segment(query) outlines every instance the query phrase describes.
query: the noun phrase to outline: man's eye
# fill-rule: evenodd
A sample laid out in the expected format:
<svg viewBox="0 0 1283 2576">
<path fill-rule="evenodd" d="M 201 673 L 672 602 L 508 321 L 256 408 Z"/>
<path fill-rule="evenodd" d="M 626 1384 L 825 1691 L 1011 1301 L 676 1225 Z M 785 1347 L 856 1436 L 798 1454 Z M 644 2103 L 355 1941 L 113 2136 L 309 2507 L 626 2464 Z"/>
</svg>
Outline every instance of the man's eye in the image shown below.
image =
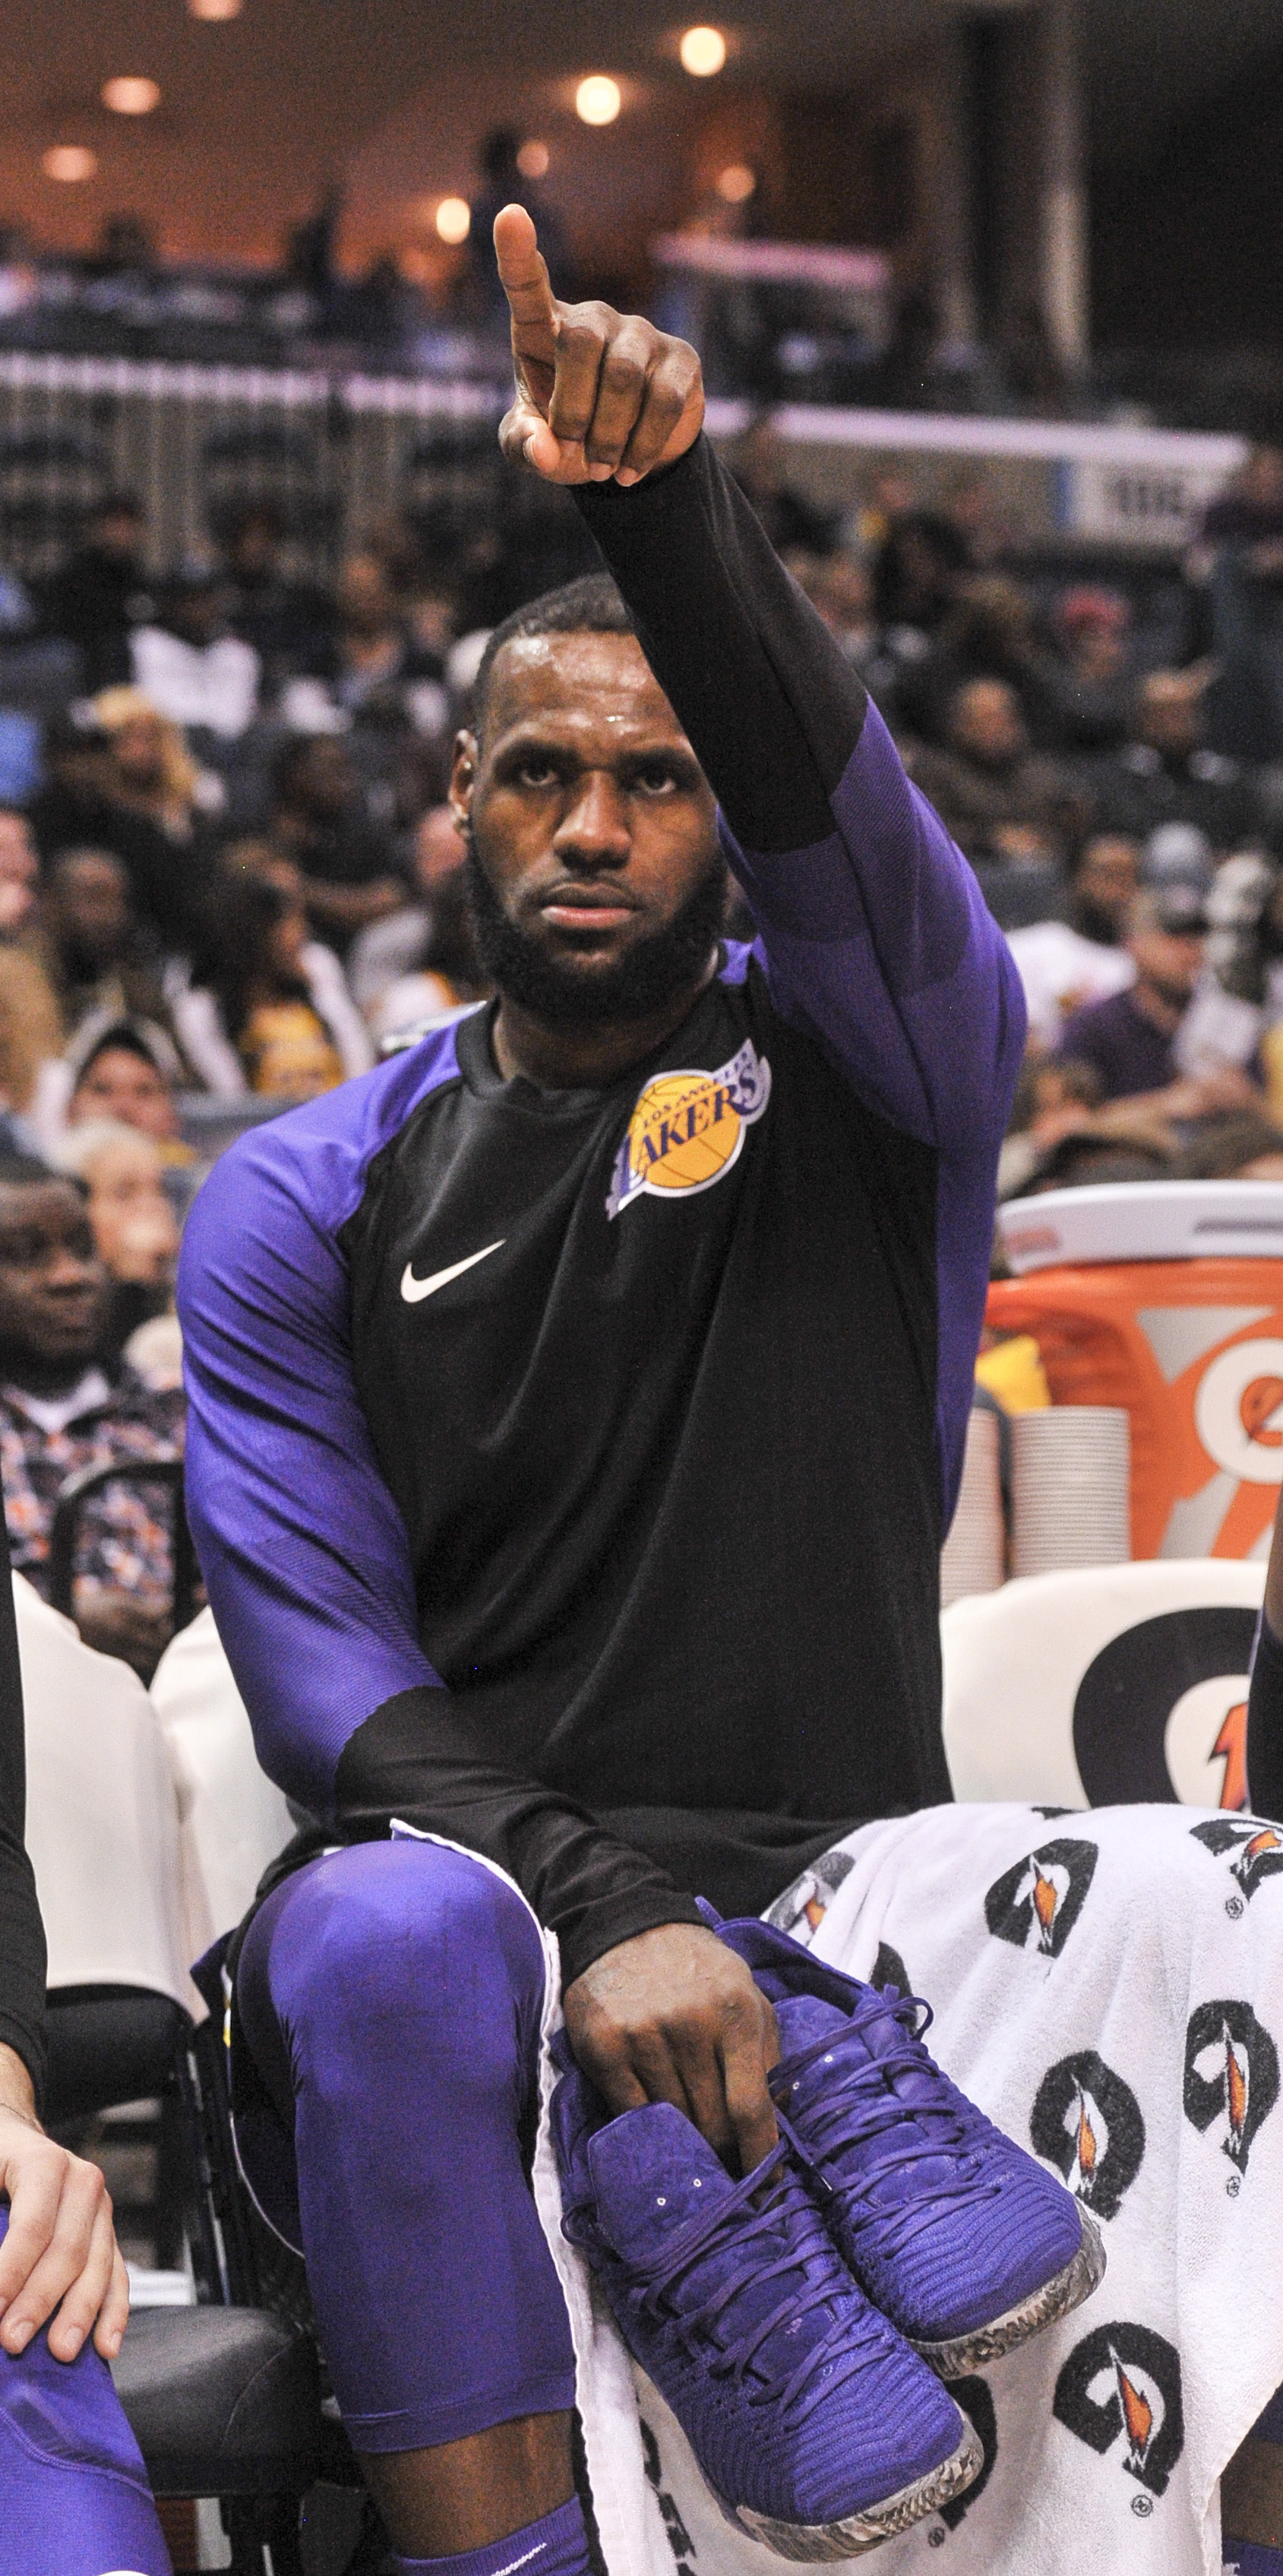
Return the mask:
<svg viewBox="0 0 1283 2576">
<path fill-rule="evenodd" d="M 556 784 L 558 774 L 555 763 L 549 757 L 538 755 L 529 755 L 520 762 L 516 772 L 517 783 L 527 787 L 541 788 Z"/>
<path fill-rule="evenodd" d="M 648 798 L 675 792 L 677 782 L 672 772 L 666 765 L 657 763 L 644 766 L 635 773 L 634 784 L 636 790 Z"/>
</svg>

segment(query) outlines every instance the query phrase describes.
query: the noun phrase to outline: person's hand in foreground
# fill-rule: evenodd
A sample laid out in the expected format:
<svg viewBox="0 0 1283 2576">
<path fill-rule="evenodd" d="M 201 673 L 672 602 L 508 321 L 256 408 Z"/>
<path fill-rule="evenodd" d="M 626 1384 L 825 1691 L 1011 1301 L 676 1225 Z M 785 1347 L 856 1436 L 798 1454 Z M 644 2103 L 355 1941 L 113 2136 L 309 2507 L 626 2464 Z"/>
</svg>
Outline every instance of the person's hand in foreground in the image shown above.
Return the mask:
<svg viewBox="0 0 1283 2576">
<path fill-rule="evenodd" d="M 16 2357 L 58 2308 L 48 2339 L 52 2357 L 67 2364 L 77 2357 L 91 2331 L 97 2351 L 108 2361 L 118 2354 L 128 2318 L 129 2296 L 126 2269 L 115 2241 L 112 2205 L 101 2171 L 48 2139 L 36 2121 L 31 2080 L 22 2059 L 0 2044 L 0 2189 L 9 2199 L 9 2227 L 0 2248 L 0 2348 Z"/>
<path fill-rule="evenodd" d="M 708 1929 L 677 1923 L 652 1929 L 606 1952 L 574 1981 L 563 1998 L 567 2030 L 577 2061 L 616 2115 L 658 2100 L 671 2102 L 693 2122 L 732 2170 L 747 2175 L 776 2144 L 778 2133 L 767 2078 L 780 2053 L 774 2013 L 743 1962 Z"/>
<path fill-rule="evenodd" d="M 504 456 L 554 483 L 568 485 L 612 479 L 628 486 L 656 467 L 672 464 L 692 445 L 702 426 L 704 403 L 699 357 L 690 346 L 637 316 L 621 316 L 603 303 L 565 304 L 554 298 L 532 218 L 516 204 L 504 208 L 494 222 L 494 241 L 500 277 L 510 308 L 516 397 L 498 432 Z"/>
</svg>

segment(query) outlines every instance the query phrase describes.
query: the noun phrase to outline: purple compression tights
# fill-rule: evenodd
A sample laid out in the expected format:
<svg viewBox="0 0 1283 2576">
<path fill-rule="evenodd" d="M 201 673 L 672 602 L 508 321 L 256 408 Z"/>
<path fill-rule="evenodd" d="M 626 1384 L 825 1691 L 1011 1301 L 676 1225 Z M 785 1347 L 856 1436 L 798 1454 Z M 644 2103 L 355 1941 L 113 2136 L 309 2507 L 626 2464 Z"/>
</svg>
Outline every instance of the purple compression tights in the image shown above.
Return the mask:
<svg viewBox="0 0 1283 2576">
<path fill-rule="evenodd" d="M 171 2566 L 137 2447 L 113 2389 L 108 2368 L 87 2341 L 74 2364 L 54 2361 L 43 2328 L 19 2358 L 0 2350 L 0 2563 L 6 2576 L 106 2576 L 106 2571 L 124 2571 L 126 2576 L 170 2576 Z M 0 2239 L 8 2229 L 8 2211 L 0 2211 Z"/>
<path fill-rule="evenodd" d="M 439 2445 L 530 2414 L 568 2410 L 574 2403 L 573 2357 L 565 2306 L 524 2168 L 520 2133 L 531 2112 L 545 1971 L 540 1934 L 522 1899 L 484 1863 L 436 1844 L 400 1840 L 359 1845 L 312 1862 L 276 1890 L 257 1914 L 242 1952 L 236 1995 L 244 2037 L 281 2118 L 293 2127 L 303 2248 L 318 2322 L 344 2424 L 358 2453 L 394 2452 Z"/>
</svg>

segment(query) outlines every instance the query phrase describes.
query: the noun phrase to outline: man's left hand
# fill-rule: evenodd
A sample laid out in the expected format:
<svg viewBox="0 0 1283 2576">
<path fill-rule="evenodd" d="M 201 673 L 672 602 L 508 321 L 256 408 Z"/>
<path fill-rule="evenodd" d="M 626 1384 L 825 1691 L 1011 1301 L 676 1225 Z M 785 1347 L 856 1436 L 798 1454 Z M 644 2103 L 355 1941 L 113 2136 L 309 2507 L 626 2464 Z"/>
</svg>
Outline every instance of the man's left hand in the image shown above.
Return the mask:
<svg viewBox="0 0 1283 2576">
<path fill-rule="evenodd" d="M 691 2120 L 731 2169 L 747 2175 L 776 2144 L 778 2132 L 767 2079 L 780 2054 L 775 2014 L 744 1963 L 709 1929 L 675 1922 L 640 1934 L 603 1954 L 565 1992 L 566 2028 L 577 2060 L 615 2114 L 661 2100 L 671 2102 Z"/>
<path fill-rule="evenodd" d="M 503 209 L 494 222 L 494 240 L 499 272 L 510 307 L 516 398 L 499 429 L 500 446 L 506 458 L 561 486 L 613 479 L 626 486 L 683 455 L 700 433 L 704 407 L 700 362 L 694 348 L 637 316 L 622 316 L 604 303 L 567 304 L 554 297 L 531 216 L 515 203 Z"/>
</svg>

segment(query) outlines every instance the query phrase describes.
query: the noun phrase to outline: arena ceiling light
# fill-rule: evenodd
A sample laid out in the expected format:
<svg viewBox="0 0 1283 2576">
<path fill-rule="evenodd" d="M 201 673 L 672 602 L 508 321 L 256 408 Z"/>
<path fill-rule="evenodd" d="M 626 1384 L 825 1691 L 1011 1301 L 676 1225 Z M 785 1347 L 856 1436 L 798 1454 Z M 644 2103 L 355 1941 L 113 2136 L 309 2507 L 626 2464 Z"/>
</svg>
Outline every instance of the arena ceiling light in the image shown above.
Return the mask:
<svg viewBox="0 0 1283 2576">
<path fill-rule="evenodd" d="M 438 238 L 447 245 L 456 246 L 467 240 L 471 227 L 471 211 L 466 201 L 456 196 L 447 196 L 440 201 L 435 210 L 434 223 Z"/>
<path fill-rule="evenodd" d="M 542 179 L 547 173 L 550 163 L 549 147 L 542 141 L 533 138 L 522 143 L 517 153 L 517 165 L 523 176 L 532 180 Z"/>
<path fill-rule="evenodd" d="M 103 84 L 101 95 L 103 103 L 110 111 L 127 116 L 142 116 L 151 113 L 160 104 L 161 92 L 156 80 L 140 75 L 124 75 L 111 78 Z"/>
<path fill-rule="evenodd" d="M 716 180 L 717 193 L 727 204 L 738 205 L 747 202 L 756 191 L 756 174 L 746 163 L 732 163 L 722 170 Z"/>
<path fill-rule="evenodd" d="M 679 54 L 683 68 L 692 76 L 701 78 L 715 75 L 723 69 L 727 56 L 726 39 L 715 26 L 697 25 L 687 29 L 680 39 Z"/>
<path fill-rule="evenodd" d="M 622 104 L 622 95 L 618 82 L 606 75 L 590 75 L 580 80 L 575 93 L 575 110 L 581 120 L 591 126 L 605 126 L 617 120 Z"/>
<path fill-rule="evenodd" d="M 46 177 L 59 183 L 70 184 L 80 183 L 91 179 L 97 171 L 97 157 L 88 147 L 74 144 L 57 144 L 48 148 L 41 156 L 41 167 Z"/>
<path fill-rule="evenodd" d="M 190 15 L 200 20 L 213 22 L 230 20 L 239 15 L 243 4 L 243 0 L 186 0 Z"/>
</svg>

